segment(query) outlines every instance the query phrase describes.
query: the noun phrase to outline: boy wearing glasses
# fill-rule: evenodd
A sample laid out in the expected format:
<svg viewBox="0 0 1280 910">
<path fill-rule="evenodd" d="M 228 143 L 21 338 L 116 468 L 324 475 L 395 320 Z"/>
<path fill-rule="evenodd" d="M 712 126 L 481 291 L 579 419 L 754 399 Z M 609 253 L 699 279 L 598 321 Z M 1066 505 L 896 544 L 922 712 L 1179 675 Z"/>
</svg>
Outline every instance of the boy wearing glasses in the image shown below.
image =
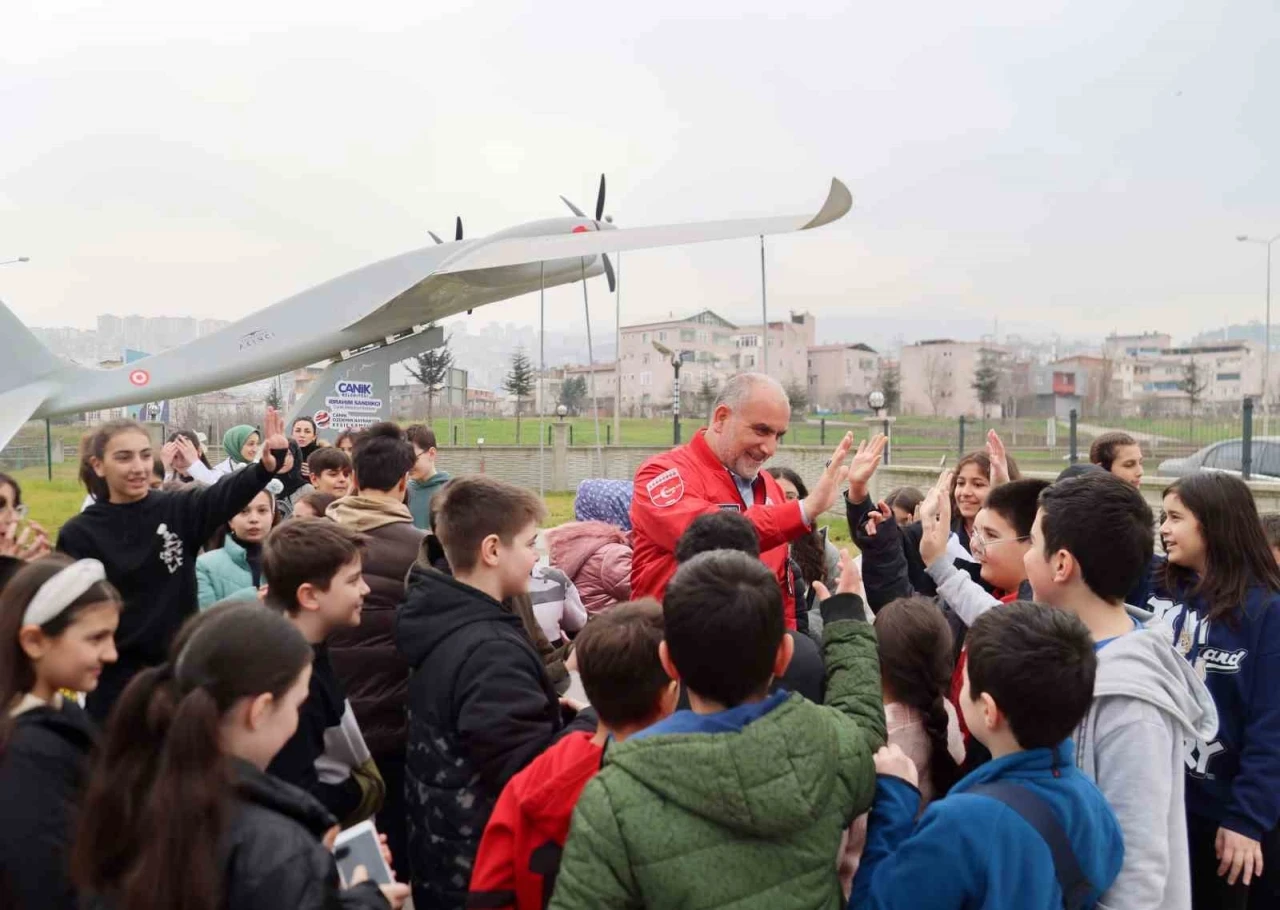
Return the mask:
<svg viewBox="0 0 1280 910">
<path fill-rule="evenodd" d="M 951 625 L 957 654 L 952 680 L 950 699 L 961 717 L 959 701 L 967 655 L 964 644 L 967 629 L 996 599 L 1003 603 L 1031 599 L 1024 564 L 1041 492 L 1050 485 L 1045 481 L 1032 479 L 1014 481 L 992 488 L 984 507 L 976 515 L 970 543 L 973 555 L 980 565 L 982 578 L 996 593 L 990 594 L 957 568 L 946 552 L 947 536 L 936 531 L 950 529 L 950 515 L 940 515 L 939 510 L 949 512 L 949 498 L 943 491 L 943 481 L 950 481 L 947 473 L 921 507 L 923 532 L 919 551 L 926 570 L 937 586 L 938 594 L 949 608 L 947 617 Z M 961 726 L 966 742 L 966 772 L 988 760 L 990 755 L 981 744 L 971 738 L 962 719 Z"/>
</svg>

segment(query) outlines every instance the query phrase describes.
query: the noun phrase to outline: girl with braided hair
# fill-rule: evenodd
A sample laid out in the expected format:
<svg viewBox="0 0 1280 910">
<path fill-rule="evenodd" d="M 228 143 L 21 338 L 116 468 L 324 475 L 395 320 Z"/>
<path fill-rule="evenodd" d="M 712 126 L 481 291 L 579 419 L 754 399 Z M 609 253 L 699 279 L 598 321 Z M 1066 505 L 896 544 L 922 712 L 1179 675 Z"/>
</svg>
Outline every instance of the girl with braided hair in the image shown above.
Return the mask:
<svg viewBox="0 0 1280 910">
<path fill-rule="evenodd" d="M 935 603 L 925 597 L 911 597 L 892 601 L 877 614 L 875 625 L 887 724 L 887 743 L 898 745 L 917 765 L 921 798 L 920 813 L 933 800 L 943 797 L 959 778 L 965 752 L 954 708 L 947 697 L 952 673 L 952 638 L 950 627 Z M 865 842 L 867 815 L 856 818 L 849 830 L 838 862 L 841 879 L 847 895 Z"/>
</svg>

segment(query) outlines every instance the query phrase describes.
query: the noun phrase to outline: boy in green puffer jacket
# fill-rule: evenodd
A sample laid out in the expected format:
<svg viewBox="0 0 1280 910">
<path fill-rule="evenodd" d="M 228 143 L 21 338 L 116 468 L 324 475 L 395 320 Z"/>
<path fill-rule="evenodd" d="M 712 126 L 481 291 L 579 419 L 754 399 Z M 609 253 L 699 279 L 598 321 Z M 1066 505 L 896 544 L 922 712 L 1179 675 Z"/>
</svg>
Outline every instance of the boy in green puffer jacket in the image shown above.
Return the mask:
<svg viewBox="0 0 1280 910">
<path fill-rule="evenodd" d="M 821 602 L 825 626 L 826 706 L 783 691 L 767 695 L 771 680 L 785 670 L 794 645 L 785 633 L 780 590 L 771 572 L 759 561 L 739 552 L 711 551 L 682 565 L 665 592 L 662 660 L 668 672 L 688 688 L 692 710 L 682 711 L 606 750 L 604 766 L 580 796 L 551 905 L 556 910 L 650 907 L 662 910 L 844 908 L 835 862 L 843 828 L 869 807 L 875 790 L 874 752 L 885 742 L 885 722 L 875 638 L 860 597 L 852 593 L 859 579 L 845 552 L 839 593 Z"/>
</svg>

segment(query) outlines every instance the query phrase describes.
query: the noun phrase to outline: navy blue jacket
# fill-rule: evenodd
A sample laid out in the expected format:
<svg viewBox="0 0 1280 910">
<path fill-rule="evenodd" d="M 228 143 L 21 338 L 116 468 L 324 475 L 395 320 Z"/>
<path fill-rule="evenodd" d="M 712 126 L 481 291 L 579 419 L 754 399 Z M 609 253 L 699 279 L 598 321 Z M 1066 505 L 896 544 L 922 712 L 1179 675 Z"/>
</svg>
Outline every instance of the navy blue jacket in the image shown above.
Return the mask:
<svg viewBox="0 0 1280 910">
<path fill-rule="evenodd" d="M 868 825 L 867 840 L 848 907 L 860 910 L 933 908 L 937 910 L 1060 910 L 1064 903 L 1049 848 L 1033 827 L 1014 811 L 991 797 L 965 792 L 976 785 L 1001 780 L 1027 786 L 1048 805 L 1067 834 L 1081 868 L 1094 887 L 1087 905 L 1092 906 L 1117 876 L 1124 858 L 1120 826 L 1102 794 L 1073 764 L 1074 745 L 1068 740 L 1053 750 L 1045 748 L 1016 753 L 986 763 L 957 783 L 946 797 L 931 804 L 916 823 L 921 794 L 899 778 L 880 776 Z"/>
<path fill-rule="evenodd" d="M 1236 621 L 1206 619 L 1208 608 L 1204 601 L 1181 590 L 1157 590 L 1149 603 L 1173 630 L 1173 645 L 1197 669 L 1213 697 L 1219 716 L 1218 737 L 1210 743 L 1198 743 L 1187 757 L 1187 811 L 1257 841 L 1280 823 L 1280 595 L 1259 586 L 1251 588 L 1242 610 L 1235 611 Z"/>
</svg>

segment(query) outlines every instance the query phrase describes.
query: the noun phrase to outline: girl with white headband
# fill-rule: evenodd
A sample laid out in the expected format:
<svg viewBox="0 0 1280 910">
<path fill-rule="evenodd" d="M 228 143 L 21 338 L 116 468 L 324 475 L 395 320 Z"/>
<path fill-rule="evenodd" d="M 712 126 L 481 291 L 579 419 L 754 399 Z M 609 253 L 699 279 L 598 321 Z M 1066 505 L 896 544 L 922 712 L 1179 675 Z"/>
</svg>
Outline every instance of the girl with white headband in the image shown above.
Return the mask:
<svg viewBox="0 0 1280 910">
<path fill-rule="evenodd" d="M 113 638 L 120 616 L 120 600 L 99 562 L 53 555 L 24 566 L 5 586 L 0 603 L 0 908 L 74 910 L 77 901 L 68 870 L 76 803 L 80 797 L 95 736 L 93 723 L 73 699 L 63 697 L 58 690 L 92 692 L 104 667 L 117 659 Z"/>
</svg>

